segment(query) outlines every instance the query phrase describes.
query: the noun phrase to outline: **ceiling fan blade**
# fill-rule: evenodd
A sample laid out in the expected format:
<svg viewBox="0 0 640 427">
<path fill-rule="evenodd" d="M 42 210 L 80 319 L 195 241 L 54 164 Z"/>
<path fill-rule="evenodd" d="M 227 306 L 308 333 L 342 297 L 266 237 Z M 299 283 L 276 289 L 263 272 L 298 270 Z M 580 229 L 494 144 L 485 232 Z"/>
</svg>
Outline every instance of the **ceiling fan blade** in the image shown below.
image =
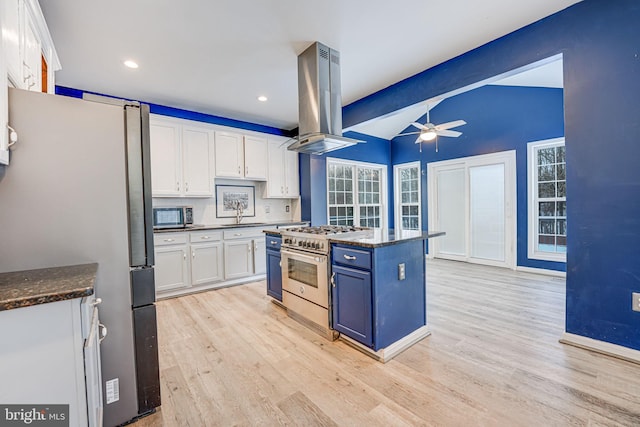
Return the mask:
<svg viewBox="0 0 640 427">
<path fill-rule="evenodd" d="M 436 130 L 436 134 L 440 136 L 451 137 L 458 137 L 463 134 L 461 132 L 450 130 Z"/>
<path fill-rule="evenodd" d="M 404 136 L 411 135 L 420 134 L 420 132 L 410 132 L 408 133 L 403 133 L 395 135 L 394 138 L 400 136 Z"/>
<path fill-rule="evenodd" d="M 422 140 L 419 136 L 415 141 L 415 144 L 417 144 L 421 142 L 422 142 Z"/>
<path fill-rule="evenodd" d="M 412 122 L 411 125 L 418 128 L 423 130 L 428 128 L 424 125 L 416 122 Z"/>
<path fill-rule="evenodd" d="M 464 125 L 467 123 L 463 120 L 455 120 L 457 121 L 453 121 L 441 124 L 435 126 L 436 130 L 444 130 L 453 128 L 459 126 Z"/>
</svg>

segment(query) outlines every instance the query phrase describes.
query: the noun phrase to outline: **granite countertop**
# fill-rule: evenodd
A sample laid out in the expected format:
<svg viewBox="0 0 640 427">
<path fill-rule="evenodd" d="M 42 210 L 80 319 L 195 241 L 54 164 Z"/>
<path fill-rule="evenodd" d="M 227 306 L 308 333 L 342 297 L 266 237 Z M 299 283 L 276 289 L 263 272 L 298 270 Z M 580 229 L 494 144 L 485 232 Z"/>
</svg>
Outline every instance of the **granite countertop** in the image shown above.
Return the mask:
<svg viewBox="0 0 640 427">
<path fill-rule="evenodd" d="M 445 235 L 445 232 L 428 232 L 409 230 L 400 231 L 391 229 L 385 230 L 374 229 L 367 236 L 343 237 L 337 236 L 328 238 L 331 243 L 337 243 L 346 245 L 370 248 L 375 248 L 399 244 L 405 242 L 417 240 L 424 240 Z"/>
<path fill-rule="evenodd" d="M 287 221 L 285 222 L 271 222 L 249 223 L 232 224 L 224 225 L 220 224 L 210 225 L 194 225 L 181 228 L 158 229 L 154 230 L 154 233 L 181 232 L 197 231 L 202 230 L 214 230 L 218 229 L 221 230 L 237 228 L 256 227 L 274 227 L 273 229 L 265 230 L 269 232 L 276 231 L 279 227 L 297 225 L 308 225 L 308 221 Z"/>
<path fill-rule="evenodd" d="M 97 263 L 87 264 L 0 273 L 0 311 L 77 298 L 92 295 L 94 291 L 94 284 L 98 267 Z"/>
</svg>

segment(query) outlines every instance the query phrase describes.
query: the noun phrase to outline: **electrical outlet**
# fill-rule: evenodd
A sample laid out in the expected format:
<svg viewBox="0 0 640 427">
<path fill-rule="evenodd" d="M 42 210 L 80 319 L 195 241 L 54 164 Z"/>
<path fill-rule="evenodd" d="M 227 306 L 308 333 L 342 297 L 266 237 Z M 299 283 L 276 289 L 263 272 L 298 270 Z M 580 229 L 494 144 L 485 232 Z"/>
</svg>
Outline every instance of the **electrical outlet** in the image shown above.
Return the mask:
<svg viewBox="0 0 640 427">
<path fill-rule="evenodd" d="M 269 214 L 270 212 L 270 205 L 265 205 L 264 209 L 266 214 Z"/>
<path fill-rule="evenodd" d="M 632 310 L 635 311 L 640 312 L 640 292 L 638 293 L 632 293 Z"/>
<path fill-rule="evenodd" d="M 398 264 L 398 280 L 404 280 L 405 278 L 405 263 L 402 263 Z"/>
<path fill-rule="evenodd" d="M 290 207 L 291 206 L 287 205 L 285 207 L 285 212 L 289 213 L 288 212 L 290 211 Z"/>
</svg>

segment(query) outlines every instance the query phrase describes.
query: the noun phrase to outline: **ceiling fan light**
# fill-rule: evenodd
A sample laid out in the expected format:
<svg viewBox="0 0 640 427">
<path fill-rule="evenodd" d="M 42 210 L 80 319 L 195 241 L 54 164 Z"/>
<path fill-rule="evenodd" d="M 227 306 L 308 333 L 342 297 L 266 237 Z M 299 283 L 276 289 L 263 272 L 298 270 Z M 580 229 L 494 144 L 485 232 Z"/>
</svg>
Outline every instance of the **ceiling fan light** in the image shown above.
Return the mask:
<svg viewBox="0 0 640 427">
<path fill-rule="evenodd" d="M 420 135 L 420 139 L 422 139 L 424 141 L 431 141 L 435 139 L 437 135 L 435 131 L 433 130 L 429 130 L 422 132 Z"/>
</svg>

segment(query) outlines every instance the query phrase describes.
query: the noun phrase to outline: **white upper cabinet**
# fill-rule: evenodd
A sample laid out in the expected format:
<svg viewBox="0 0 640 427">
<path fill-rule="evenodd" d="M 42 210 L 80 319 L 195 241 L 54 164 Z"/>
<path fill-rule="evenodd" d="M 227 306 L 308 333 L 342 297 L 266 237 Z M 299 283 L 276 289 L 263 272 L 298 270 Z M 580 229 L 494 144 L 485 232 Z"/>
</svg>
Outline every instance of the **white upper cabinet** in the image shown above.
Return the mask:
<svg viewBox="0 0 640 427">
<path fill-rule="evenodd" d="M 22 72 L 21 67 L 22 61 L 20 51 L 22 35 L 21 26 L 21 0 L 2 0 L 0 3 L 0 16 L 2 20 L 2 32 L 4 56 L 5 60 L 7 76 L 12 85 L 16 87 L 22 87 Z"/>
<path fill-rule="evenodd" d="M 295 198 L 299 196 L 298 153 L 287 150 L 284 139 L 272 139 L 270 138 L 268 142 L 268 178 L 264 196 L 270 198 Z"/>
<path fill-rule="evenodd" d="M 152 168 L 152 194 L 156 197 L 180 197 L 182 186 L 181 171 L 181 149 L 179 128 L 176 124 L 152 121 L 150 125 L 151 162 Z"/>
<path fill-rule="evenodd" d="M 267 165 L 266 161 L 267 155 L 267 140 L 264 138 L 252 136 L 244 136 L 244 176 L 246 179 L 263 180 L 267 180 Z"/>
<path fill-rule="evenodd" d="M 216 177 L 244 178 L 244 169 L 243 139 L 242 135 L 230 132 L 215 132 L 215 155 Z"/>
<path fill-rule="evenodd" d="M 265 161 L 267 154 L 267 142 L 265 138 L 251 135 L 244 135 L 236 133 L 219 131 L 215 133 L 215 148 L 216 170 L 216 177 L 258 180 L 267 180 L 267 167 Z"/>
<path fill-rule="evenodd" d="M 212 196 L 212 164 L 211 160 L 213 149 L 212 139 L 214 134 L 206 130 L 188 127 L 182 127 L 182 136 L 183 168 L 184 192 L 185 196 Z"/>
<path fill-rule="evenodd" d="M 150 133 L 152 176 L 152 196 L 157 197 L 212 197 L 213 133 L 207 129 L 183 125 L 177 121 L 154 118 L 150 123 Z"/>
</svg>

